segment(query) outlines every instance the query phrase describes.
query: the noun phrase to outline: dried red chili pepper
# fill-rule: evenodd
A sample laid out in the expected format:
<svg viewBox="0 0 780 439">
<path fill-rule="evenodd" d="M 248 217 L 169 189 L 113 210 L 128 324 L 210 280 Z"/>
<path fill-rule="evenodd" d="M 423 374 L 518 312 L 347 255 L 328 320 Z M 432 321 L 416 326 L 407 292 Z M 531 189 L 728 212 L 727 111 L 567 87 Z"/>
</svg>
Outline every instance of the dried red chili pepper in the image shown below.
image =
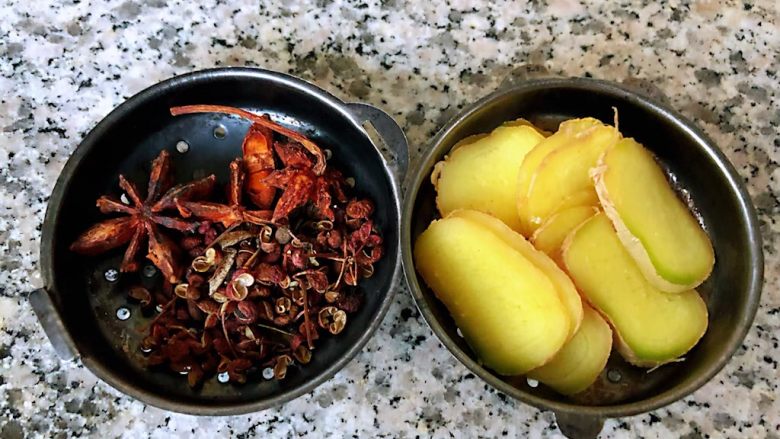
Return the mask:
<svg viewBox="0 0 780 439">
<path fill-rule="evenodd" d="M 373 212 L 374 208 L 372 203 L 368 200 L 351 200 L 346 207 L 346 213 L 348 217 L 356 219 L 368 219 Z"/>
<path fill-rule="evenodd" d="M 257 115 L 248 111 L 242 109 L 231 107 L 215 105 L 190 105 L 190 106 L 171 107 L 170 111 L 173 116 L 196 113 L 223 113 L 232 114 L 250 120 L 255 124 L 264 126 L 274 131 L 298 142 L 302 144 L 310 153 L 316 157 L 316 162 L 313 168 L 315 174 L 320 175 L 324 172 L 326 167 L 325 156 L 321 149 L 313 142 L 306 137 L 294 131 L 284 127 L 272 121 L 266 117 Z"/>
<path fill-rule="evenodd" d="M 326 219 L 333 221 L 335 217 L 332 207 L 333 194 L 341 192 L 335 188 L 342 186 L 337 172 L 333 172 L 329 169 L 322 175 L 317 175 L 310 169 L 285 168 L 285 169 L 274 171 L 265 180 L 269 185 L 284 190 L 274 209 L 272 218 L 274 222 L 287 218 L 294 211 L 310 202 L 317 210 L 319 218 Z"/>
<path fill-rule="evenodd" d="M 246 134 L 242 147 L 245 168 L 247 175 L 245 183 L 245 191 L 252 202 L 262 209 L 268 209 L 273 205 L 276 190 L 263 181 L 275 168 L 275 162 L 273 148 L 273 136 L 271 130 L 264 126 L 254 123 Z"/>
<path fill-rule="evenodd" d="M 187 218 L 192 216 L 212 222 L 220 222 L 227 228 L 243 222 L 255 224 L 265 224 L 271 221 L 271 212 L 264 210 L 249 210 L 241 204 L 243 186 L 245 174 L 242 168 L 242 159 L 237 159 L 230 163 L 230 179 L 227 205 L 213 202 L 193 202 L 179 199 L 176 204 L 182 217 Z"/>
</svg>

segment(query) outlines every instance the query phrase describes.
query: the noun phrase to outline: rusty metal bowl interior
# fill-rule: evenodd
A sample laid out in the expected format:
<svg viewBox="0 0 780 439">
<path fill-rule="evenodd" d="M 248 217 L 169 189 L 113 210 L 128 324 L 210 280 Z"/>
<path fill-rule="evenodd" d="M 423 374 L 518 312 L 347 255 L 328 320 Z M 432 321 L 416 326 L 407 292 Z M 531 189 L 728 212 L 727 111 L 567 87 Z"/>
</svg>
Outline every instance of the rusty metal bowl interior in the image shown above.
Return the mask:
<svg viewBox="0 0 780 439">
<path fill-rule="evenodd" d="M 593 437 L 600 429 L 604 418 L 634 415 L 661 407 L 686 396 L 702 386 L 722 368 L 740 345 L 751 324 L 759 302 L 763 271 L 762 245 L 754 209 L 739 176 L 722 152 L 700 131 L 678 114 L 661 104 L 616 84 L 588 79 L 542 79 L 520 83 L 492 94 L 465 109 L 442 129 L 432 142 L 426 154 L 408 177 L 402 228 L 402 248 L 405 271 L 410 290 L 424 318 L 447 349 L 467 367 L 493 387 L 525 403 L 555 412 L 558 423 L 564 433 L 573 437 Z M 490 131 L 505 121 L 524 117 L 543 129 L 555 131 L 562 120 L 591 116 L 608 123 L 613 122 L 613 107 L 618 110 L 620 131 L 627 137 L 634 137 L 652 151 L 680 188 L 688 192 L 714 245 L 717 260 L 712 276 L 698 289 L 706 300 L 709 313 L 709 330 L 683 362 L 663 366 L 652 372 L 631 366 L 613 353 L 605 370 L 591 389 L 574 397 L 564 397 L 541 385 L 532 388 L 525 379 L 501 377 L 479 364 L 475 355 L 457 333 L 457 329 L 447 310 L 415 271 L 412 255 L 415 239 L 437 215 L 435 207 L 435 192 L 430 181 L 431 169 L 459 140 L 471 135 Z"/>
<path fill-rule="evenodd" d="M 230 415 L 262 410 L 308 392 L 342 368 L 363 347 L 380 323 L 389 306 L 395 281 L 401 277 L 399 247 L 400 203 L 397 174 L 403 175 L 407 163 L 406 141 L 399 127 L 384 112 L 365 104 L 347 104 L 312 85 L 288 75 L 256 69 L 229 68 L 203 71 L 181 76 L 150 87 L 119 106 L 91 131 L 68 161 L 50 198 L 42 234 L 41 267 L 46 286 L 29 297 L 49 338 L 62 357 L 79 357 L 85 366 L 116 389 L 152 405 L 179 412 L 207 415 Z M 310 364 L 292 368 L 284 381 L 265 380 L 256 376 L 245 385 L 220 384 L 214 377 L 197 390 L 190 389 L 184 376 L 148 369 L 138 345 L 152 316 L 142 314 L 139 306 L 127 303 L 126 286 L 140 279 L 146 286 L 161 282 L 159 273 L 148 278 L 141 274 L 124 274 L 115 282 L 108 281 L 104 272 L 120 265 L 122 249 L 95 258 L 81 257 L 70 252 L 67 247 L 81 231 L 102 217 L 94 205 L 98 195 L 117 192 L 117 176 L 120 172 L 141 185 L 148 177 L 150 162 L 163 149 L 170 151 L 177 182 L 216 173 L 219 183 L 227 182 L 228 162 L 241 155 L 241 144 L 250 122 L 221 114 L 205 114 L 171 117 L 169 107 L 189 104 L 223 104 L 269 114 L 276 120 L 307 135 L 333 153 L 329 165 L 336 166 L 355 179 L 357 192 L 376 202 L 375 222 L 384 235 L 386 255 L 376 266 L 374 276 L 361 283 L 366 299 L 362 309 L 352 317 L 346 329 L 337 337 L 327 337 L 317 347 Z M 116 317 L 118 308 L 130 310 L 130 318 L 124 321 Z M 190 146 L 186 153 L 179 152 L 175 146 L 182 140 Z"/>
</svg>

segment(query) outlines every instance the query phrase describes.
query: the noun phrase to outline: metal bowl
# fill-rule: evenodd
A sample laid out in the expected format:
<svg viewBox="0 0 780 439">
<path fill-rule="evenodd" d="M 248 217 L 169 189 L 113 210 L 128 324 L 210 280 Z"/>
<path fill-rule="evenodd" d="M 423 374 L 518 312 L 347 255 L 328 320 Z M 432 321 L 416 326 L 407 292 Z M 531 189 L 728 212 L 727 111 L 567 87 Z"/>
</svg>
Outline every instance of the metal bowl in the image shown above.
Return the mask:
<svg viewBox="0 0 780 439">
<path fill-rule="evenodd" d="M 601 429 L 604 418 L 634 415 L 656 409 L 689 395 L 709 380 L 727 363 L 746 335 L 759 303 L 763 272 L 762 246 L 754 208 L 739 176 L 722 152 L 694 125 L 666 106 L 616 84 L 588 79 L 543 79 L 529 81 L 495 92 L 465 109 L 445 126 L 433 140 L 427 152 L 409 177 L 404 203 L 401 237 L 403 262 L 410 291 L 426 321 L 447 349 L 468 368 L 497 390 L 537 408 L 554 411 L 560 429 L 569 437 L 595 437 Z M 490 131 L 505 121 L 523 117 L 544 129 L 555 131 L 562 120 L 591 116 L 611 124 L 613 120 L 613 107 L 618 110 L 621 133 L 636 139 L 652 151 L 681 188 L 689 193 L 712 241 L 716 255 L 716 265 L 710 278 L 698 289 L 707 302 L 709 313 L 709 329 L 695 348 L 685 356 L 685 361 L 664 366 L 650 373 L 630 365 L 613 353 L 605 370 L 591 389 L 574 397 L 564 397 L 541 385 L 532 388 L 524 379 L 502 377 L 483 367 L 461 337 L 447 310 L 415 271 L 412 253 L 416 238 L 436 216 L 435 192 L 429 178 L 433 167 L 459 140 L 471 135 Z"/>
<path fill-rule="evenodd" d="M 399 176 L 405 173 L 408 160 L 405 136 L 392 119 L 380 110 L 365 104 L 349 104 L 308 83 L 288 75 L 256 69 L 231 68 L 202 71 L 182 76 L 152 86 L 126 101 L 99 123 L 80 144 L 63 169 L 49 202 L 42 233 L 40 261 L 45 287 L 31 294 L 31 303 L 53 345 L 63 358 L 79 357 L 89 370 L 118 390 L 147 403 L 173 411 L 204 415 L 230 415 L 262 410 L 307 393 L 346 365 L 360 350 L 379 325 L 390 304 L 394 283 L 401 276 L 399 242 L 400 219 Z M 171 117 L 169 107 L 192 104 L 223 104 L 267 114 L 284 125 L 303 132 L 334 154 L 331 162 L 356 180 L 356 190 L 376 201 L 375 222 L 384 234 L 386 255 L 376 266 L 374 276 L 361 284 L 367 298 L 364 305 L 338 337 L 329 337 L 321 343 L 308 365 L 290 370 L 285 380 L 252 382 L 245 385 L 222 384 L 213 378 L 196 391 L 189 388 L 185 378 L 147 369 L 138 347 L 148 321 L 135 306 L 128 306 L 124 291 L 128 281 L 123 277 L 115 280 L 105 272 L 120 265 L 120 250 L 98 258 L 75 257 L 67 248 L 78 234 L 101 217 L 94 203 L 99 194 L 115 192 L 117 174 L 122 173 L 134 182 L 146 179 L 150 161 L 163 149 L 170 150 L 177 181 L 216 173 L 220 183 L 226 183 L 228 163 L 241 154 L 241 144 L 250 122 L 221 114 L 206 114 Z M 176 149 L 180 140 L 189 144 L 185 153 Z"/>
</svg>

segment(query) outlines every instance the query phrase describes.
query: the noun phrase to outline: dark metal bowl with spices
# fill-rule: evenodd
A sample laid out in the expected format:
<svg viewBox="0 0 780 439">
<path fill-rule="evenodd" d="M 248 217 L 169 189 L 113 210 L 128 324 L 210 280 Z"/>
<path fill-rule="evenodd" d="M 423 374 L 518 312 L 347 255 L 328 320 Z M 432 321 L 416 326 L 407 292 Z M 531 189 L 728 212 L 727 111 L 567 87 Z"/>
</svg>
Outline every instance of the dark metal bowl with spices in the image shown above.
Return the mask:
<svg viewBox="0 0 780 439">
<path fill-rule="evenodd" d="M 389 305 L 391 289 L 400 276 L 398 182 L 406 167 L 406 141 L 399 127 L 379 109 L 363 104 L 346 104 L 295 77 L 254 69 L 218 69 L 178 77 L 146 89 L 117 108 L 88 135 L 65 166 L 49 203 L 40 254 L 46 287 L 32 294 L 30 300 L 56 350 L 65 358 L 79 357 L 86 367 L 118 390 L 165 409 L 196 414 L 236 414 L 263 409 L 304 394 L 339 370 L 358 352 L 379 324 Z"/>
</svg>

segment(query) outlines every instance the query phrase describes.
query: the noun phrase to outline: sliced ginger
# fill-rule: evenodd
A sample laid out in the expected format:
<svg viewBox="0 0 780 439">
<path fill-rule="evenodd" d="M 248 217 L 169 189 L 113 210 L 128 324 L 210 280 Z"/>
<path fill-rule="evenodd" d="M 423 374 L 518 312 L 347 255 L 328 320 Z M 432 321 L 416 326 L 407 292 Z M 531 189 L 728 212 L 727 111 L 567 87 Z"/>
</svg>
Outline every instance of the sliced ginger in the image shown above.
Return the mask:
<svg viewBox="0 0 780 439">
<path fill-rule="evenodd" d="M 516 207 L 517 193 L 517 180 L 520 166 L 526 154 L 545 137 L 526 122 L 515 121 L 498 127 L 489 134 L 472 136 L 458 143 L 444 160 L 436 164 L 432 177 L 432 182 L 437 191 L 437 206 L 441 215 L 445 216 L 456 209 L 472 209 L 492 214 L 517 231 L 521 225 Z"/>
<path fill-rule="evenodd" d="M 567 208 L 555 214 L 551 217 L 538 229 L 533 234 L 531 241 L 538 250 L 542 251 L 554 259 L 558 258 L 560 249 L 565 239 L 569 233 L 582 223 L 597 213 L 598 209 L 591 206 L 585 205 Z"/>
<path fill-rule="evenodd" d="M 613 224 L 622 243 L 638 264 L 645 277 L 656 287 L 666 292 L 677 292 L 686 291 L 699 285 L 709 276 L 714 264 L 714 252 L 709 238 L 686 206 L 677 196 L 667 180 L 663 171 L 649 152 L 632 138 L 622 140 L 604 154 L 593 174 L 597 191 L 605 212 Z"/>
<path fill-rule="evenodd" d="M 708 328 L 707 306 L 694 288 L 709 276 L 715 260 L 709 239 L 684 203 L 678 198 L 651 154 L 632 139 L 624 139 L 616 128 L 591 118 L 564 121 L 556 133 L 543 132 L 524 120 L 509 121 L 488 134 L 480 134 L 461 140 L 435 168 L 431 179 L 437 191 L 437 206 L 444 219 L 434 221 L 415 243 L 414 254 L 417 271 L 449 311 L 469 345 L 484 364 L 502 375 L 527 375 L 566 395 L 580 393 L 592 384 L 604 368 L 613 344 L 627 361 L 644 368 L 675 361 L 692 349 Z"/>
<path fill-rule="evenodd" d="M 415 267 L 427 284 L 445 305 L 468 343 L 483 363 L 500 374 L 507 375 L 523 374 L 544 364 L 554 356 L 567 340 L 571 324 L 568 311 L 561 301 L 554 285 L 546 274 L 532 262 L 486 227 L 468 219 L 454 216 L 435 221 L 417 239 L 414 249 Z"/>
<path fill-rule="evenodd" d="M 518 196 L 516 200 L 518 212 L 520 219 L 520 230 L 525 236 L 529 236 L 533 233 L 533 229 L 528 219 L 526 208 L 528 192 L 537 169 L 548 154 L 570 142 L 571 138 L 603 124 L 595 118 L 584 118 L 564 121 L 560 125 L 558 131 L 547 137 L 536 145 L 531 151 L 527 153 L 521 165 L 518 177 Z"/>
<path fill-rule="evenodd" d="M 583 318 L 583 306 L 580 296 L 570 278 L 544 253 L 535 248 L 521 235 L 511 229 L 499 220 L 487 214 L 471 210 L 459 210 L 454 212 L 448 217 L 457 217 L 470 220 L 486 228 L 533 263 L 546 274 L 554 286 L 562 303 L 567 310 L 570 320 L 569 335 L 567 339 L 571 339 L 578 330 Z"/>
<path fill-rule="evenodd" d="M 588 188 L 581 190 L 569 195 L 558 203 L 552 212 L 551 216 L 569 208 L 583 206 L 589 206 L 600 207 L 600 202 L 594 187 L 588 187 Z"/>
<path fill-rule="evenodd" d="M 529 236 L 548 218 L 554 213 L 560 204 L 570 196 L 593 190 L 593 183 L 589 175 L 590 169 L 595 166 L 601 154 L 618 141 L 620 134 L 615 127 L 586 119 L 580 122 L 579 129 L 560 130 L 540 144 L 539 148 L 546 149 L 544 143 L 560 135 L 560 144 L 549 152 L 539 163 L 528 180 L 527 188 L 521 188 L 518 203 L 518 211 L 524 232 Z M 521 175 L 521 183 L 525 181 Z"/>
<path fill-rule="evenodd" d="M 627 361 L 639 366 L 650 367 L 673 361 L 687 352 L 696 344 L 706 330 L 708 323 L 707 307 L 695 289 L 675 294 L 662 292 L 648 282 L 635 262 L 621 242 L 606 215 L 600 212 L 588 220 L 571 233 L 563 244 L 563 258 L 567 271 L 578 288 L 592 305 L 599 310 L 611 324 L 618 338 L 618 349 Z"/>
<path fill-rule="evenodd" d="M 612 344 L 612 331 L 601 315 L 590 307 L 585 304 L 583 321 L 578 331 L 570 341 L 566 343 L 550 362 L 528 373 L 528 377 L 535 379 L 566 395 L 576 394 L 588 388 L 597 378 L 605 366 L 610 355 Z"/>
</svg>

